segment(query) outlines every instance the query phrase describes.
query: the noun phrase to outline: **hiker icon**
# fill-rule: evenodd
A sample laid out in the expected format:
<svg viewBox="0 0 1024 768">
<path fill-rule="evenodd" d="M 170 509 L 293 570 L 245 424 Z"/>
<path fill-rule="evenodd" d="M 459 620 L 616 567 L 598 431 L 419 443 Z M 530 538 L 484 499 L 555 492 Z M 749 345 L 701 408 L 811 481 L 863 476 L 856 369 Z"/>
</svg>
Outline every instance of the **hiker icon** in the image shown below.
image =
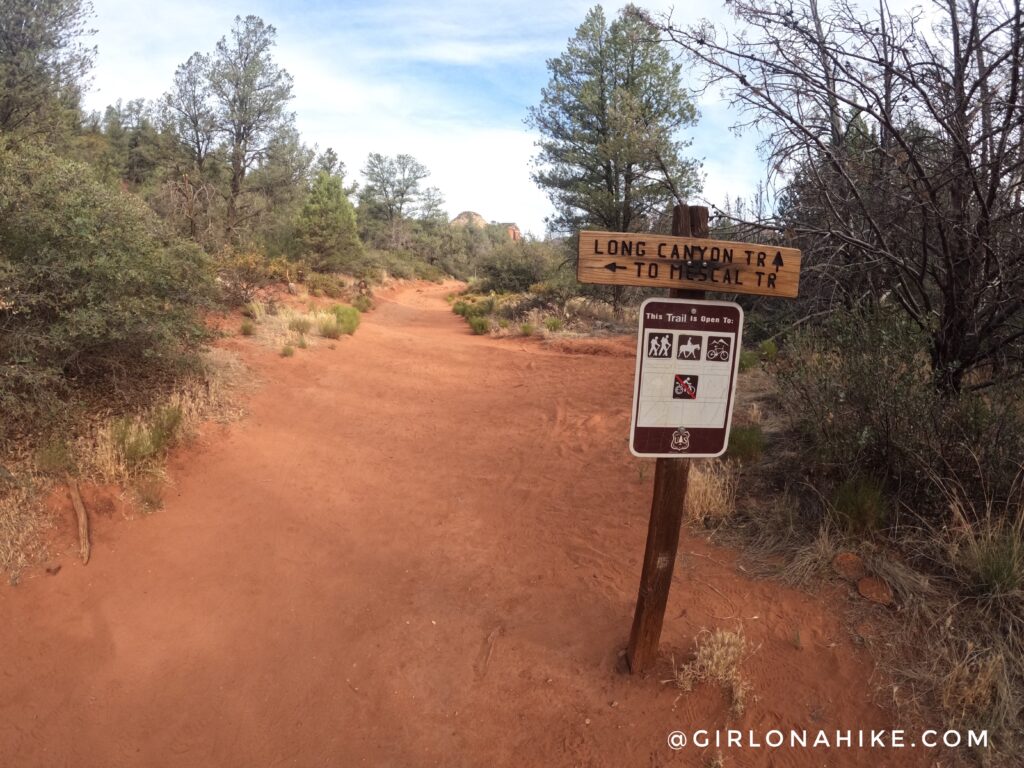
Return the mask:
<svg viewBox="0 0 1024 768">
<path fill-rule="evenodd" d="M 700 359 L 702 346 L 702 338 L 699 336 L 680 336 L 677 359 L 685 359 L 696 360 Z"/>
<path fill-rule="evenodd" d="M 650 358 L 670 358 L 673 346 L 673 335 L 670 333 L 651 333 L 648 340 L 647 355 Z"/>
</svg>

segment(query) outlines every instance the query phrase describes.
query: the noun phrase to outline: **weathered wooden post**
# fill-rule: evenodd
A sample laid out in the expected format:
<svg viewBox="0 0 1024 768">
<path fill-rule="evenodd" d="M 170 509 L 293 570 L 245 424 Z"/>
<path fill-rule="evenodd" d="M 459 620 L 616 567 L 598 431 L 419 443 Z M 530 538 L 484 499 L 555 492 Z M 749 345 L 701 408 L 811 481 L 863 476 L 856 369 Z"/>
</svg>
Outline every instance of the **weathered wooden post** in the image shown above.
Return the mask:
<svg viewBox="0 0 1024 768">
<path fill-rule="evenodd" d="M 657 458 L 651 512 L 638 597 L 627 652 L 627 662 L 632 673 L 642 672 L 656 658 L 674 567 L 685 506 L 691 460 L 686 458 Z M 709 210 L 705 207 L 676 205 L 673 211 L 672 235 L 704 238 L 708 236 Z M 705 291 L 669 289 L 669 296 L 675 298 L 704 299 Z"/>
<path fill-rule="evenodd" d="M 793 298 L 797 295 L 801 254 L 797 249 L 709 239 L 708 208 L 680 205 L 674 207 L 672 235 L 580 231 L 577 272 L 579 282 L 669 288 L 669 299 L 649 299 L 641 308 L 630 450 L 637 456 L 657 456 L 651 513 L 639 591 L 626 657 L 631 673 L 643 672 L 656 659 L 684 514 L 691 458 L 721 456 L 727 445 L 742 332 L 742 309 L 734 303 L 705 300 L 705 290 Z M 645 376 L 653 383 L 645 389 Z"/>
</svg>

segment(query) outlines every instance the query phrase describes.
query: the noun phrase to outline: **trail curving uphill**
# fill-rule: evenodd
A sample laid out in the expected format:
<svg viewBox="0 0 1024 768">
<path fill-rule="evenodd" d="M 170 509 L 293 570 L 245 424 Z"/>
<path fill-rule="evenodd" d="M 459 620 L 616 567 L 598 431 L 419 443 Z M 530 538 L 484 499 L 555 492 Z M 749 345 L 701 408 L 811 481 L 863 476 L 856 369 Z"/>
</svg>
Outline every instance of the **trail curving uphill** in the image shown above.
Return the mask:
<svg viewBox="0 0 1024 768">
<path fill-rule="evenodd" d="M 827 601 L 742 576 L 730 554 L 684 532 L 662 645 L 682 661 L 701 628 L 742 626 L 754 649 L 746 664 L 755 695 L 740 721 L 730 721 L 724 694 L 708 685 L 685 695 L 660 681 L 672 672 L 667 658 L 659 671 L 639 680 L 616 672 L 618 652 L 627 640 L 646 533 L 651 477 L 626 450 L 633 365 L 632 354 L 565 354 L 533 342 L 473 337 L 442 298 L 453 287 L 411 285 L 379 300 L 354 337 L 286 360 L 241 338 L 230 340 L 263 380 L 239 424 L 208 427 L 198 443 L 173 456 L 166 508 L 153 516 L 101 527 L 89 566 L 68 562 L 56 577 L 40 576 L 0 592 L 0 765 L 29 766 L 648 766 L 702 764 L 715 750 L 669 751 L 665 737 L 676 728 L 891 728 L 891 715 L 871 703 L 871 659 L 853 644 Z M 728 766 L 911 765 L 920 758 L 907 750 L 854 751 L 724 750 Z"/>
</svg>

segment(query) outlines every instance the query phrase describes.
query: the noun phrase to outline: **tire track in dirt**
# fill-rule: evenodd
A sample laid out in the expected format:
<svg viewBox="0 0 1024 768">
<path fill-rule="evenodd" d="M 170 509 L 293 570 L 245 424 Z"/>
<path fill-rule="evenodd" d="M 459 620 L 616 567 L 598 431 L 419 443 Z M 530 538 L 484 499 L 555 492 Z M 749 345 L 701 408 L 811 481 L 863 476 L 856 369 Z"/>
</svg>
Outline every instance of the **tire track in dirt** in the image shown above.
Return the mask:
<svg viewBox="0 0 1024 768">
<path fill-rule="evenodd" d="M 0 593 L 0 682 L 0 764 L 18 766 L 370 765 L 375 766 L 614 766 L 697 765 L 709 754 L 669 751 L 664 742 L 670 729 L 707 727 L 882 727 L 892 725 L 889 713 L 871 704 L 871 661 L 847 639 L 833 605 L 771 583 L 749 581 L 734 567 L 732 554 L 683 533 L 681 567 L 670 598 L 660 668 L 644 679 L 621 676 L 614 668 L 629 631 L 646 531 L 653 472 L 641 478 L 625 444 L 634 361 L 622 355 L 557 353 L 539 343 L 474 337 L 442 300 L 450 286 L 407 286 L 381 298 L 353 338 L 285 360 L 245 340 L 231 339 L 264 382 L 249 399 L 249 418 L 227 430 L 211 426 L 199 443 L 173 456 L 166 509 L 155 515 L 110 527 L 87 568 L 68 561 L 57 577 L 38 576 Z M 663 683 L 702 627 L 741 625 L 756 650 L 746 664 L 756 698 L 740 721 L 729 721 L 723 693 L 705 686 L 685 696 Z M 912 751 L 861 753 L 856 751 L 775 753 L 776 766 L 924 765 Z M 725 751 L 728 766 L 766 765 L 764 752 Z M 809 641 L 797 649 L 784 628 L 798 626 Z"/>
</svg>

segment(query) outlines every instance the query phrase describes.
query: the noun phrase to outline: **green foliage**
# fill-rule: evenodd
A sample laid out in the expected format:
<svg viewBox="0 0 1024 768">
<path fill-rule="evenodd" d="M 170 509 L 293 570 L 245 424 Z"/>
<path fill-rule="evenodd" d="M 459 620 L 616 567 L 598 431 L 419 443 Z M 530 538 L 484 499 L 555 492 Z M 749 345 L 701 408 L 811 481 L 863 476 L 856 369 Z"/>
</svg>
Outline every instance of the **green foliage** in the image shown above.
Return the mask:
<svg viewBox="0 0 1024 768">
<path fill-rule="evenodd" d="M 193 357 L 204 336 L 198 312 L 213 298 L 213 284 L 207 262 L 200 250 L 167 236 L 148 209 L 138 199 L 98 184 L 87 167 L 55 157 L 44 150 L 24 146 L 17 152 L 0 149 L 0 413 L 0 442 L 12 430 L 38 420 L 52 421 L 73 389 L 90 388 L 106 391 L 115 379 L 168 375 Z"/>
<path fill-rule="evenodd" d="M 408 251 L 377 251 L 371 253 L 367 261 L 367 265 L 361 276 L 374 279 L 382 277 L 384 273 L 398 279 L 419 279 L 440 282 L 446 277 L 444 271 L 439 267 L 424 261 Z"/>
<path fill-rule="evenodd" d="M 888 523 L 890 516 L 889 510 L 890 504 L 883 485 L 875 478 L 856 475 L 843 481 L 834 491 L 829 508 L 833 518 L 840 528 L 847 533 L 863 535 L 882 530 Z"/>
<path fill-rule="evenodd" d="M 525 337 L 531 336 L 535 333 L 536 329 L 534 325 L 529 323 L 524 323 L 520 325 L 520 334 Z"/>
<path fill-rule="evenodd" d="M 265 256 L 253 250 L 240 251 L 229 247 L 217 254 L 214 261 L 221 288 L 223 301 L 231 307 L 251 303 L 259 290 L 279 280 L 281 276 L 272 266 Z"/>
<path fill-rule="evenodd" d="M 1024 453 L 1024 421 L 1018 389 L 1010 384 L 952 396 L 937 391 L 931 372 L 929 336 L 892 309 L 855 313 L 836 312 L 817 329 L 796 334 L 788 341 L 776 364 L 788 420 L 802 440 L 805 466 L 825 480 L 834 475 L 879 478 L 904 508 L 937 522 L 947 518 L 950 507 L 950 485 L 972 509 L 992 509 L 994 500 L 1002 500 L 994 514 L 997 518 L 1011 513 L 1006 501 L 1012 497 Z"/>
<path fill-rule="evenodd" d="M 4 0 L 0 19 L 0 133 L 45 134 L 52 139 L 59 133 L 69 132 L 75 121 L 80 91 L 95 55 L 95 49 L 83 46 L 81 38 L 91 33 L 87 28 L 88 19 L 92 14 L 91 4 L 85 0 Z"/>
<path fill-rule="evenodd" d="M 119 460 L 129 474 L 133 475 L 152 463 L 156 459 L 162 457 L 178 438 L 183 416 L 180 406 L 166 405 L 153 412 L 148 419 L 133 417 L 122 417 L 114 420 L 111 427 L 112 442 Z"/>
<path fill-rule="evenodd" d="M 521 240 L 517 242 L 507 242 L 493 249 L 477 261 L 477 271 L 481 279 L 480 290 L 485 291 L 510 292 L 527 292 L 532 285 L 540 282 L 552 272 L 556 265 L 556 258 L 552 248 L 546 244 Z"/>
<path fill-rule="evenodd" d="M 741 350 L 739 364 L 739 371 L 744 372 L 756 368 L 760 362 L 760 358 L 758 352 L 751 350 Z"/>
<path fill-rule="evenodd" d="M 563 322 L 560 318 L 554 317 L 549 317 L 544 320 L 545 328 L 550 332 L 556 332 L 561 330 L 563 326 Z"/>
<path fill-rule="evenodd" d="M 225 138 L 230 171 L 230 182 L 227 186 L 226 235 L 229 242 L 235 239 L 240 218 L 247 205 L 243 197 L 247 172 L 263 158 L 273 140 L 291 127 L 294 116 L 285 109 L 292 96 L 292 79 L 288 72 L 277 66 L 272 59 L 271 50 L 275 44 L 276 29 L 255 15 L 236 16 L 230 35 L 220 38 L 210 59 L 208 74 L 211 103 L 219 129 Z"/>
<path fill-rule="evenodd" d="M 363 173 L 367 181 L 360 194 L 360 218 L 370 239 L 376 247 L 404 248 L 407 244 L 406 219 L 420 195 L 420 182 L 429 175 L 429 171 L 411 155 L 402 154 L 392 157 L 370 152 Z"/>
<path fill-rule="evenodd" d="M 767 362 L 772 362 L 778 357 L 778 345 L 772 338 L 759 343 L 758 350 L 761 360 Z"/>
<path fill-rule="evenodd" d="M 345 293 L 346 283 L 344 279 L 335 275 L 312 272 L 305 275 L 305 284 L 310 293 L 315 296 L 324 296 L 334 299 L 342 298 Z"/>
<path fill-rule="evenodd" d="M 344 305 L 336 305 L 331 308 L 331 312 L 334 314 L 342 333 L 350 335 L 354 334 L 360 323 L 360 314 L 358 310 L 353 307 Z"/>
<path fill-rule="evenodd" d="M 1024 542 L 1019 525 L 983 523 L 969 534 L 967 540 L 956 552 L 954 564 L 969 591 L 979 597 L 996 599 L 1018 594 L 1024 589 Z"/>
<path fill-rule="evenodd" d="M 361 293 L 353 299 L 352 304 L 359 312 L 364 313 L 370 311 L 373 307 L 373 303 L 370 297 Z"/>
<path fill-rule="evenodd" d="M 609 24 L 600 5 L 590 10 L 562 55 L 548 61 L 550 79 L 539 106 L 529 109 L 528 124 L 540 133 L 538 167 L 532 178 L 547 191 L 558 214 L 553 223 L 559 231 L 573 231 L 588 226 L 615 231 L 631 231 L 654 221 L 673 199 L 669 182 L 682 198 L 699 186 L 695 163 L 684 161 L 678 131 L 696 122 L 696 111 L 680 81 L 681 69 L 654 29 L 634 6 L 629 5 Z"/>
<path fill-rule="evenodd" d="M 253 336 L 255 333 L 255 325 L 252 321 L 247 319 L 242 322 L 240 327 L 240 331 L 241 335 L 246 336 Z"/>
<path fill-rule="evenodd" d="M 487 334 L 490 330 L 490 322 L 487 317 L 477 316 L 468 317 L 468 323 L 473 334 L 478 335 L 482 335 Z"/>
<path fill-rule="evenodd" d="M 295 348 L 290 344 L 282 347 L 280 352 L 280 356 L 288 358 L 294 356 L 295 352 Z"/>
<path fill-rule="evenodd" d="M 313 269 L 319 272 L 335 272 L 348 271 L 364 257 L 357 232 L 355 212 L 345 193 L 341 177 L 321 171 L 314 180 L 297 222 L 296 229 L 305 251 L 305 258 Z"/>
<path fill-rule="evenodd" d="M 344 332 L 337 318 L 322 319 L 318 325 L 318 332 L 322 337 L 330 339 L 339 339 Z"/>
<path fill-rule="evenodd" d="M 764 451 L 765 443 L 763 431 L 759 424 L 742 425 L 732 426 L 730 430 L 728 447 L 725 456 L 730 459 L 734 459 L 744 462 L 752 462 L 760 458 Z"/>
</svg>

